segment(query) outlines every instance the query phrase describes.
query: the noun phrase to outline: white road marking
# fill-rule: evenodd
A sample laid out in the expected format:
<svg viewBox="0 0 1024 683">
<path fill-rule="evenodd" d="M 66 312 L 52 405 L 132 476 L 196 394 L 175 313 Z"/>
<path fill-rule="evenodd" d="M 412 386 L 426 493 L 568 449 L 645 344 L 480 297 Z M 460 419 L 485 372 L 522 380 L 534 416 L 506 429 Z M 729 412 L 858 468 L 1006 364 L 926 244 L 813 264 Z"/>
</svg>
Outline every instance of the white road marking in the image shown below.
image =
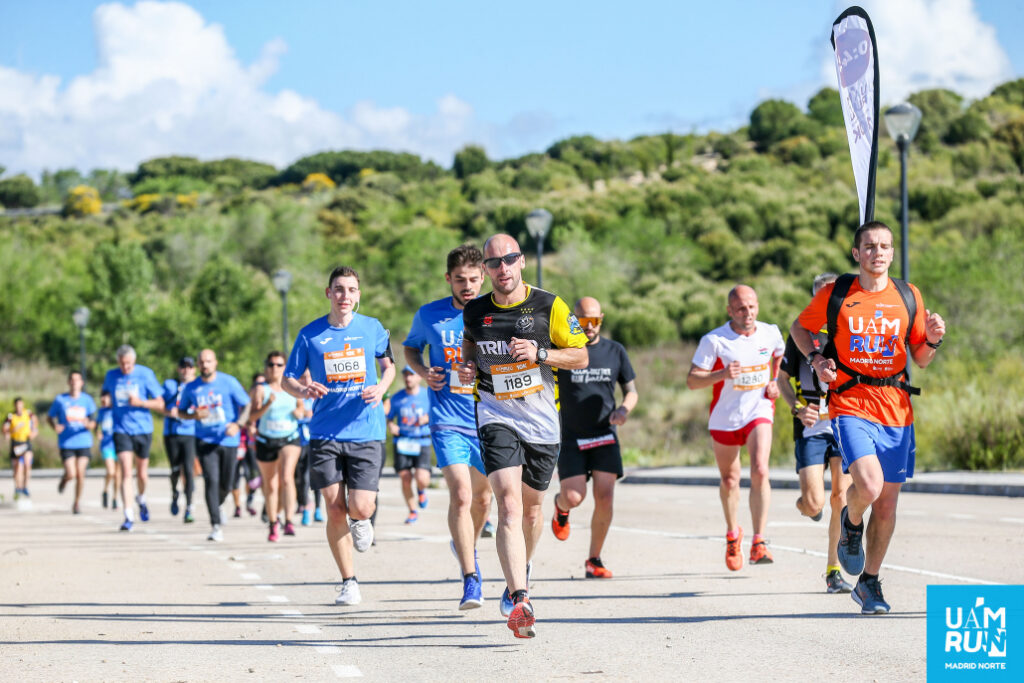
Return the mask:
<svg viewBox="0 0 1024 683">
<path fill-rule="evenodd" d="M 335 674 L 339 678 L 358 677 L 362 677 L 363 675 L 359 668 L 354 665 L 330 665 Z"/>
<path fill-rule="evenodd" d="M 259 584 L 254 586 L 255 589 L 265 591 L 273 590 L 274 586 L 273 585 L 263 584 Z"/>
<path fill-rule="evenodd" d="M 987 580 L 969 577 L 883 563 L 882 568 L 938 578 L 970 583 L 989 585 L 996 585 L 1000 583 Z M 704 540 L 719 543 L 723 542 L 721 536 L 713 536 L 689 534 L 678 532 L 670 532 L 646 529 L 622 527 L 614 525 L 610 529 L 636 534 L 642 534 L 690 540 Z M 819 557 L 827 557 L 826 553 L 809 549 L 771 544 L 772 549 Z"/>
<path fill-rule="evenodd" d="M 955 513 L 947 513 L 947 517 L 952 519 L 963 520 L 969 520 L 977 518 L 974 514 Z"/>
<path fill-rule="evenodd" d="M 295 630 L 299 633 L 306 634 L 317 634 L 322 633 L 321 629 L 314 625 L 304 624 L 300 624 L 295 626 Z"/>
<path fill-rule="evenodd" d="M 285 596 L 279 595 L 271 595 L 266 598 L 268 602 L 283 603 L 291 601 Z"/>
<path fill-rule="evenodd" d="M 301 611 L 288 609 L 282 609 L 278 612 L 284 616 L 295 617 L 302 617 L 305 615 Z"/>
<path fill-rule="evenodd" d="M 245 580 L 258 580 L 261 578 L 259 574 L 249 572 L 251 573 L 242 573 L 241 578 Z"/>
<path fill-rule="evenodd" d="M 1024 519 L 1020 518 L 1008 517 L 999 517 L 999 521 L 1003 522 L 1019 524 L 1024 524 Z"/>
<path fill-rule="evenodd" d="M 229 562 L 229 567 L 236 570 L 240 570 L 244 569 L 246 565 L 245 565 L 241 563 L 233 562 Z"/>
</svg>

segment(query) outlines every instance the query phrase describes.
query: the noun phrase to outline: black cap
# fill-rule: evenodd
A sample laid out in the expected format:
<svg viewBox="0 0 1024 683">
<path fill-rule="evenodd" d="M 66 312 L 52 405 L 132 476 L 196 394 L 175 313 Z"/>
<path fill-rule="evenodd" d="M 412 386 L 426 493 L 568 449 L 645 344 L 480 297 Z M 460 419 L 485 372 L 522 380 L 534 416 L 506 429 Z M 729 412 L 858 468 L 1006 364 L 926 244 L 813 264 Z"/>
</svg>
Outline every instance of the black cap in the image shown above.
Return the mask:
<svg viewBox="0 0 1024 683">
<path fill-rule="evenodd" d="M 179 368 L 186 367 L 195 367 L 195 362 L 193 358 L 189 356 L 185 356 L 180 359 L 178 365 Z"/>
</svg>

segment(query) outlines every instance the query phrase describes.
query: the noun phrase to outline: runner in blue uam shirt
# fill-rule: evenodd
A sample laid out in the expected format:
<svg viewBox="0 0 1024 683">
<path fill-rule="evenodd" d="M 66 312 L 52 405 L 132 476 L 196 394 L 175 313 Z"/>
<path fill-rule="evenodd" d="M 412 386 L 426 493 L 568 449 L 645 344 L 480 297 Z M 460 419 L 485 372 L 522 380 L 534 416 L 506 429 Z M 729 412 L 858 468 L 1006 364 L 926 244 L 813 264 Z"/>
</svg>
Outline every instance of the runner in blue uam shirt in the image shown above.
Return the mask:
<svg viewBox="0 0 1024 683">
<path fill-rule="evenodd" d="M 342 585 L 334 603 L 341 605 L 356 605 L 362 600 L 355 574 L 352 548 L 364 553 L 373 543 L 373 529 L 369 519 L 373 513 L 383 459 L 386 422 L 381 401 L 395 374 L 388 333 L 377 319 L 357 313 L 360 297 L 360 281 L 356 270 L 340 265 L 330 275 L 325 294 L 330 303 L 330 313 L 304 326 L 293 345 L 282 385 L 286 391 L 297 398 L 316 398 L 310 425 L 310 485 L 322 491 L 327 514 L 327 533 L 328 543 L 342 578 Z M 311 380 L 306 385 L 298 381 L 308 368 Z"/>
<path fill-rule="evenodd" d="M 476 426 L 473 386 L 461 384 L 454 364 L 462 362 L 463 307 L 478 296 L 483 282 L 483 254 L 473 245 L 463 245 L 448 253 L 446 279 L 451 289 L 451 296 L 423 305 L 416 314 L 410 332 L 403 344 L 406 362 L 429 386 L 431 435 L 438 465 L 441 469 L 450 492 L 448 522 L 453 547 L 463 578 L 463 595 L 458 609 L 465 610 L 482 606 L 481 578 L 475 547 L 490 508 L 491 490 L 485 473 Z M 429 368 L 423 364 L 422 351 L 429 345 Z"/>
<path fill-rule="evenodd" d="M 183 489 L 186 504 L 184 518 L 184 523 L 192 523 L 194 519 L 193 497 L 194 489 L 194 465 L 196 457 L 195 434 L 195 421 L 179 418 L 179 403 L 184 387 L 195 379 L 195 363 L 193 358 L 186 356 L 180 359 L 177 368 L 180 380 L 166 379 L 163 385 L 164 413 L 164 444 L 170 468 L 170 483 L 172 496 L 170 510 L 172 516 L 176 516 L 180 510 L 178 484 L 179 479 L 183 479 Z"/>
<path fill-rule="evenodd" d="M 403 496 L 409 512 L 404 523 L 411 524 L 418 520 L 418 508 L 425 508 L 428 502 L 426 491 L 429 485 L 431 472 L 430 452 L 431 444 L 429 421 L 430 402 L 426 391 L 421 390 L 419 377 L 407 364 L 402 372 L 405 387 L 393 396 L 387 416 L 394 446 L 393 465 L 400 478 Z M 413 494 L 413 483 L 416 483 L 417 495 Z"/>
<path fill-rule="evenodd" d="M 122 475 L 122 496 L 125 518 L 120 531 L 131 531 L 134 521 L 134 511 L 131 504 L 133 489 L 132 473 L 133 463 L 138 469 L 138 482 L 139 494 L 134 498 L 138 505 L 141 521 L 148 522 L 149 512 L 145 496 L 148 479 L 148 464 L 152 439 L 153 423 L 150 411 L 161 411 L 164 407 L 162 389 L 153 372 L 150 368 L 136 364 L 136 352 L 132 346 L 126 344 L 119 347 L 116 352 L 118 367 L 107 371 L 102 389 L 109 392 L 113 398 L 114 443 Z"/>
<path fill-rule="evenodd" d="M 200 377 L 188 383 L 183 390 L 179 405 L 179 418 L 196 420 L 195 428 L 196 448 L 203 474 L 206 501 L 211 523 L 211 531 L 206 540 L 218 542 L 223 541 L 220 507 L 226 499 L 233 485 L 241 432 L 248 418 L 249 396 L 237 379 L 226 373 L 218 372 L 216 355 L 211 349 L 203 349 L 198 358 Z"/>
<path fill-rule="evenodd" d="M 75 494 L 72 510 L 73 514 L 80 514 L 80 501 L 93 442 L 91 430 L 95 427 L 97 407 L 92 397 L 82 391 L 84 380 L 80 371 L 71 371 L 68 377 L 69 391 L 56 397 L 48 412 L 48 422 L 58 435 L 58 446 L 64 469 L 58 488 L 61 494 L 69 481 L 75 480 Z"/>
</svg>

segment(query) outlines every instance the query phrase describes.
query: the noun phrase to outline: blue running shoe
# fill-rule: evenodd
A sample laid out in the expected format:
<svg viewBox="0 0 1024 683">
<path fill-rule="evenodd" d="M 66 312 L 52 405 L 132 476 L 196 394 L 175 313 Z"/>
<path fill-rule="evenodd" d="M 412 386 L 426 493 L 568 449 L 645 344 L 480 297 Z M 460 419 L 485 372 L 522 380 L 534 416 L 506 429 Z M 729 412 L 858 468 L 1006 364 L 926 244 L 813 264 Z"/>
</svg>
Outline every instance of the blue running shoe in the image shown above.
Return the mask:
<svg viewBox="0 0 1024 683">
<path fill-rule="evenodd" d="M 506 586 L 501 597 L 499 608 L 502 616 L 507 617 L 511 614 L 515 606 L 513 602 L 507 586 Z M 527 587 L 530 584 L 532 576 L 532 561 L 527 563 Z"/>
<path fill-rule="evenodd" d="M 890 609 L 890 605 L 885 602 L 882 592 L 880 580 L 876 577 L 871 579 L 860 579 L 851 594 L 852 599 L 862 607 L 861 613 L 866 615 L 885 614 L 889 613 Z"/>
<path fill-rule="evenodd" d="M 428 506 L 428 501 L 427 494 L 425 490 L 418 490 L 418 505 L 420 509 L 424 509 Z"/>
<path fill-rule="evenodd" d="M 123 523 L 120 527 L 119 530 L 123 532 L 130 532 L 133 526 L 133 522 L 126 518 Z"/>
<path fill-rule="evenodd" d="M 143 522 L 149 522 L 149 513 L 148 506 L 144 503 L 139 503 L 140 520 Z"/>
<path fill-rule="evenodd" d="M 309 509 L 303 509 L 302 512 L 301 522 L 302 526 L 311 526 L 311 514 Z"/>
<path fill-rule="evenodd" d="M 319 507 L 314 510 L 314 521 L 319 522 L 324 522 L 324 516 L 322 511 Z"/>
<path fill-rule="evenodd" d="M 458 609 L 462 611 L 481 607 L 483 603 L 481 580 L 478 574 L 470 574 L 464 577 L 464 592 Z"/>
<path fill-rule="evenodd" d="M 847 506 L 842 509 L 840 522 L 841 532 L 838 544 L 838 558 L 843 569 L 849 575 L 858 575 L 863 572 L 865 561 L 865 555 L 862 543 L 863 539 L 863 524 L 861 530 L 852 530 L 847 527 L 848 517 Z"/>
<path fill-rule="evenodd" d="M 180 510 L 178 500 L 179 494 L 176 490 L 173 494 L 171 503 L 170 510 L 172 516 L 177 516 Z"/>
</svg>

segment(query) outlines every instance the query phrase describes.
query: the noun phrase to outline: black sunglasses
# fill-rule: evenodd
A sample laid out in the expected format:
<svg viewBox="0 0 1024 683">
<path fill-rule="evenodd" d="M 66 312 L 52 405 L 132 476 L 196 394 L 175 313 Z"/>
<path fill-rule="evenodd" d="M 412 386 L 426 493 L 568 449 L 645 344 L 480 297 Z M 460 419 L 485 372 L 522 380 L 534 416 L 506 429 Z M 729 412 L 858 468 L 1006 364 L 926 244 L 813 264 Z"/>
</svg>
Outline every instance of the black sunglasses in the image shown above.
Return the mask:
<svg viewBox="0 0 1024 683">
<path fill-rule="evenodd" d="M 519 259 L 521 258 L 522 254 L 517 252 L 518 253 L 510 253 L 500 257 L 487 258 L 483 260 L 483 264 L 490 269 L 495 269 L 499 268 L 501 263 L 511 266 Z"/>
<path fill-rule="evenodd" d="M 271 362 L 267 361 L 266 366 L 271 367 L 284 367 L 286 363 L 278 362 Z"/>
</svg>

